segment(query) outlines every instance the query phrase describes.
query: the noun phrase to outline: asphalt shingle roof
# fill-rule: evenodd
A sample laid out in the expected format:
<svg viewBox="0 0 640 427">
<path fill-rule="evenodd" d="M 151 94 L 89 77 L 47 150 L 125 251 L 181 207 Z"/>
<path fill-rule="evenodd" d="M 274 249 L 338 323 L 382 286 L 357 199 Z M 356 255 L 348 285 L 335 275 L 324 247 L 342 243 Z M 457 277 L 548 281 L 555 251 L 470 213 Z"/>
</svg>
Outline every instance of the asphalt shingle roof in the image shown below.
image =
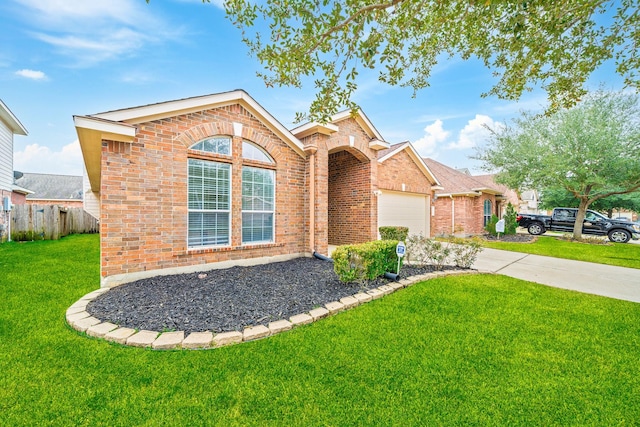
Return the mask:
<svg viewBox="0 0 640 427">
<path fill-rule="evenodd" d="M 33 194 L 28 194 L 27 199 L 64 200 L 83 200 L 83 180 L 82 176 L 61 175 L 30 173 L 23 173 L 21 177 L 15 180 L 16 185 L 27 189 L 33 191 Z"/>
</svg>

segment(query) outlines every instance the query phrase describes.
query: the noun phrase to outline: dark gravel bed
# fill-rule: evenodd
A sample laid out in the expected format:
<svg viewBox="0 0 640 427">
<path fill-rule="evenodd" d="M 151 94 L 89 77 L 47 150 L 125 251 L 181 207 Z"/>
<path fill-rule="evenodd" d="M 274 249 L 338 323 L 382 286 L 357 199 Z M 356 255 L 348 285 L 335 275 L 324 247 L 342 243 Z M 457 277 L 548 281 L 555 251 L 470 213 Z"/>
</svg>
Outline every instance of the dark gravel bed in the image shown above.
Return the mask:
<svg viewBox="0 0 640 427">
<path fill-rule="evenodd" d="M 99 297 L 88 305 L 87 310 L 90 314 L 103 321 L 108 321 L 123 327 L 160 331 L 211 332 L 242 331 L 246 326 L 264 324 L 277 320 L 285 319 L 347 296 L 388 283 L 386 279 L 381 278 L 371 282 L 346 284 L 340 282 L 334 272 L 332 263 L 311 258 L 299 258 L 289 261 L 246 267 L 237 267 L 200 273 L 159 276 L 117 286 Z M 432 272 L 432 267 L 419 268 L 404 266 L 401 272 L 403 277 Z"/>
</svg>

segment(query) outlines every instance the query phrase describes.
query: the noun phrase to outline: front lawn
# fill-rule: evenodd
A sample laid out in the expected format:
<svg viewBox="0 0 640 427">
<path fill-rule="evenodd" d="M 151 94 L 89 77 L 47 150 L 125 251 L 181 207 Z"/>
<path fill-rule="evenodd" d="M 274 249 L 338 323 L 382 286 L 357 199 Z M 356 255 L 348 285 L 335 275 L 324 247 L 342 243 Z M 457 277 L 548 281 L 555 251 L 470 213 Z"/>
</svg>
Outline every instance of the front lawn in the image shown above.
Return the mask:
<svg viewBox="0 0 640 427">
<path fill-rule="evenodd" d="M 620 243 L 605 245 L 584 243 L 566 240 L 549 236 L 539 236 L 535 242 L 526 243 L 504 242 L 478 240 L 482 246 L 490 248 L 568 259 L 598 263 L 633 268 L 640 268 L 640 245 L 631 243 L 621 244 Z"/>
<path fill-rule="evenodd" d="M 429 425 L 634 425 L 640 418 L 640 378 L 637 374 L 637 362 L 640 351 L 640 305 L 632 303 L 546 287 L 502 276 L 486 275 L 457 276 L 424 282 L 336 316 L 264 340 L 207 351 L 155 351 L 125 347 L 82 336 L 65 325 L 65 309 L 77 299 L 98 286 L 98 237 L 93 236 L 69 236 L 61 241 L 0 245 L 0 425 L 105 425 L 339 426 L 344 425 L 400 426 Z"/>
</svg>

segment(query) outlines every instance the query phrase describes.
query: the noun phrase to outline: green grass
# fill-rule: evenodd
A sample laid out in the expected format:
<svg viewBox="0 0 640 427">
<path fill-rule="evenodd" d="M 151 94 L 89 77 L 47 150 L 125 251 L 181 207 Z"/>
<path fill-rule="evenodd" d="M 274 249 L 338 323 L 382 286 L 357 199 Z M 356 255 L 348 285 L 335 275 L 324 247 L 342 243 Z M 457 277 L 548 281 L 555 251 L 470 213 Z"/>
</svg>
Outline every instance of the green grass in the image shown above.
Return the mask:
<svg viewBox="0 0 640 427">
<path fill-rule="evenodd" d="M 84 294 L 98 287 L 98 236 L 70 236 L 60 241 L 0 245 L 0 425 L 120 426 L 125 425 L 319 426 L 516 425 L 635 425 L 640 419 L 640 377 L 637 363 L 640 352 L 640 305 L 632 303 L 545 287 L 501 276 L 473 275 L 437 279 L 425 282 L 324 320 L 264 340 L 207 351 L 157 351 L 129 348 L 90 338 L 71 330 L 64 322 L 65 309 Z"/>
<path fill-rule="evenodd" d="M 607 245 L 584 243 L 560 239 L 548 236 L 539 236 L 535 242 L 527 243 L 500 242 L 479 240 L 482 246 L 490 248 L 507 250 L 512 251 L 575 260 L 633 268 L 640 268 L 640 245 L 628 243 L 623 245 L 619 243 Z"/>
</svg>

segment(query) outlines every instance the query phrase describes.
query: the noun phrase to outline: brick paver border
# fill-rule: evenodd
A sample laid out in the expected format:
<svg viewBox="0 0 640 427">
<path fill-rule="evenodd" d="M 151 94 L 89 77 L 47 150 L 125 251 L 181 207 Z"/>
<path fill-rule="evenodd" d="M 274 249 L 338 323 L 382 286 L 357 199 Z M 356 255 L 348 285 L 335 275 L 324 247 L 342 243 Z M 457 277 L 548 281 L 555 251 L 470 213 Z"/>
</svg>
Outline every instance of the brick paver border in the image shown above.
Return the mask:
<svg viewBox="0 0 640 427">
<path fill-rule="evenodd" d="M 375 288 L 364 293 L 360 293 L 331 302 L 307 312 L 292 316 L 288 320 L 284 319 L 273 322 L 267 326 L 261 325 L 253 325 L 248 327 L 243 331 L 236 331 L 214 334 L 209 331 L 194 332 L 186 336 L 183 331 L 160 332 L 152 331 L 137 331 L 130 328 L 120 327 L 109 322 L 98 319 L 86 311 L 87 304 L 110 289 L 102 288 L 91 292 L 81 298 L 66 311 L 66 321 L 72 328 L 89 336 L 125 345 L 149 348 L 157 350 L 196 349 L 210 349 L 269 337 L 292 329 L 302 325 L 312 323 L 365 303 L 385 296 L 416 283 L 447 275 L 470 274 L 476 274 L 480 272 L 473 270 L 448 270 L 410 277 Z"/>
</svg>

